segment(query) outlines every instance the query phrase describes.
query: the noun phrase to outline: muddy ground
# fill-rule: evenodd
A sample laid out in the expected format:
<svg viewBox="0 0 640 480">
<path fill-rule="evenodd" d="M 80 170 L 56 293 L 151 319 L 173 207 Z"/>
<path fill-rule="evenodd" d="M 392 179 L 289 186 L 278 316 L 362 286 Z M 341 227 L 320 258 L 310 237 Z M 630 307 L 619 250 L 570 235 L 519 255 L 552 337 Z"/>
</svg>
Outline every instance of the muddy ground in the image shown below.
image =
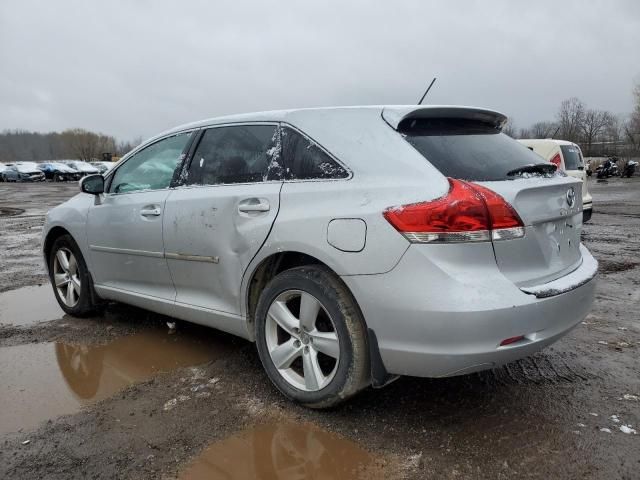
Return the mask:
<svg viewBox="0 0 640 480">
<path fill-rule="evenodd" d="M 593 220 L 584 227 L 583 241 L 601 262 L 595 307 L 582 324 L 561 341 L 533 357 L 492 371 L 460 377 L 434 380 L 402 378 L 381 391 L 369 389 L 339 409 L 319 413 L 292 405 L 274 390 L 263 372 L 253 345 L 212 330 L 177 322 L 176 331 L 168 329 L 167 318 L 122 305 L 110 305 L 103 316 L 81 320 L 61 315 L 48 286 L 39 255 L 39 237 L 45 211 L 76 192 L 76 185 L 53 184 L 19 185 L 0 184 L 0 269 L 0 365 L 0 478 L 434 478 L 640 478 L 640 423 L 640 177 L 598 183 L 590 179 L 595 208 Z"/>
</svg>

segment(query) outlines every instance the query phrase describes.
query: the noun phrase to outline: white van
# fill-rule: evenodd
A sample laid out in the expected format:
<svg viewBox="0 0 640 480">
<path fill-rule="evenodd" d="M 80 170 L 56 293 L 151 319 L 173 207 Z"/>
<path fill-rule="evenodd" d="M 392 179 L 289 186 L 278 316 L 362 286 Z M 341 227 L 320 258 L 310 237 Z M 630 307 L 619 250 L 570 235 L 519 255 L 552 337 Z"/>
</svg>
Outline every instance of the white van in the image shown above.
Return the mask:
<svg viewBox="0 0 640 480">
<path fill-rule="evenodd" d="M 578 145 L 568 141 L 552 139 L 520 139 L 519 141 L 549 162 L 554 163 L 557 167 L 573 177 L 582 180 L 583 184 L 582 195 L 583 193 L 583 222 L 587 222 L 592 217 L 592 197 L 588 191 L 588 183 L 582 153 Z"/>
</svg>

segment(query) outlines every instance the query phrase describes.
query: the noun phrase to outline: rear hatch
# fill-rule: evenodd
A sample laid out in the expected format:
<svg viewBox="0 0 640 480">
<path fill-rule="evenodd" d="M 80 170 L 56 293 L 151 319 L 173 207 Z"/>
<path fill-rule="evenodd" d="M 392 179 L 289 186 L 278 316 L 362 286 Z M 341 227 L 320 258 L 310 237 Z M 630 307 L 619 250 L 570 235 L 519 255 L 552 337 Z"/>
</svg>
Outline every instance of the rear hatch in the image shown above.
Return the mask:
<svg viewBox="0 0 640 480">
<path fill-rule="evenodd" d="M 481 116 L 473 116 L 474 109 L 452 109 L 448 114 L 441 106 L 432 117 L 428 108 L 408 112 L 392 121 L 383 116 L 417 151 L 446 177 L 478 184 L 499 194 L 513 207 L 522 220 L 525 231 L 521 238 L 492 240 L 497 264 L 504 275 L 520 287 L 542 284 L 556 279 L 576 269 L 581 264 L 580 235 L 582 224 L 582 182 L 560 173 L 549 173 L 548 164 L 526 147 L 499 131 L 505 116 L 481 110 Z"/>
</svg>

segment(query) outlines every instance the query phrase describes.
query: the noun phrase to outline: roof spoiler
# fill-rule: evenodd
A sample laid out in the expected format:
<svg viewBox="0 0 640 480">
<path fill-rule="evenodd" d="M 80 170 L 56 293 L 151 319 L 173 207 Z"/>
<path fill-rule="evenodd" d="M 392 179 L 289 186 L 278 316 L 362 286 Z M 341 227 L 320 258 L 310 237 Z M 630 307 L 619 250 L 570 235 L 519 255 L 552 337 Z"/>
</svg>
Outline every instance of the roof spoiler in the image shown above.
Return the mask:
<svg viewBox="0 0 640 480">
<path fill-rule="evenodd" d="M 382 109 L 382 117 L 390 126 L 396 130 L 402 121 L 409 119 L 432 118 L 451 118 L 477 120 L 483 122 L 492 124 L 501 130 L 507 120 L 507 116 L 501 113 L 496 111 L 472 107 L 456 106 L 389 106 Z"/>
</svg>

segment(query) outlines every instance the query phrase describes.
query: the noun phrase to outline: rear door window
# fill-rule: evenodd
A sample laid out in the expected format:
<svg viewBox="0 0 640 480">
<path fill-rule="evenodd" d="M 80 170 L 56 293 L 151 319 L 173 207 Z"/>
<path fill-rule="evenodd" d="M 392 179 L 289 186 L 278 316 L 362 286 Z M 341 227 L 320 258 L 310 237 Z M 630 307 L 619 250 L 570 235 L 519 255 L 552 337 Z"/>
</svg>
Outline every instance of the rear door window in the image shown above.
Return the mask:
<svg viewBox="0 0 640 480">
<path fill-rule="evenodd" d="M 310 179 L 337 179 L 349 177 L 349 172 L 326 153 L 312 140 L 293 129 L 285 126 L 282 131 L 283 156 L 287 179 L 299 180 Z"/>
<path fill-rule="evenodd" d="M 516 177 L 506 175 L 512 170 L 529 165 L 542 163 L 540 156 L 510 137 L 502 133 L 493 126 L 475 121 L 460 119 L 411 119 L 400 124 L 398 130 L 409 143 L 428 161 L 444 175 L 451 178 L 475 181 L 491 181 L 513 179 Z"/>
<path fill-rule="evenodd" d="M 241 125 L 235 126 L 211 128 L 205 131 L 193 155 L 185 183 L 189 185 L 207 185 L 249 183 L 260 182 L 278 178 L 277 161 L 279 154 L 279 128 L 275 125 Z"/>
<path fill-rule="evenodd" d="M 561 145 L 560 147 L 564 158 L 565 166 L 565 170 L 576 170 L 584 168 L 584 167 L 580 150 L 576 146 L 570 145 Z"/>
</svg>

